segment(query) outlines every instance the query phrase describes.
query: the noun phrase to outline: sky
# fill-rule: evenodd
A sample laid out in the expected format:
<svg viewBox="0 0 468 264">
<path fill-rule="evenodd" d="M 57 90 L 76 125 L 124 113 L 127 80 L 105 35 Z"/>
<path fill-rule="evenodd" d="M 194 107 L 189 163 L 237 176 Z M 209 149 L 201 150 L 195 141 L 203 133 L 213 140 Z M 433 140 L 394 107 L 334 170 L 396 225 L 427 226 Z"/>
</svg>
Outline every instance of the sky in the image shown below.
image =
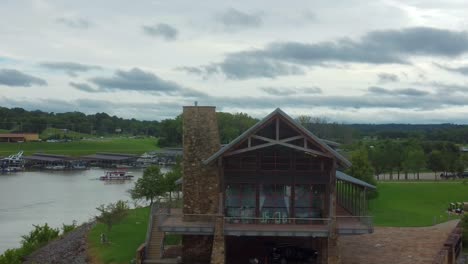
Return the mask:
<svg viewBox="0 0 468 264">
<path fill-rule="evenodd" d="M 279 107 L 292 116 L 307 115 L 326 118 L 331 121 L 349 123 L 449 123 L 468 124 L 468 30 L 468 2 L 461 0 L 385 0 L 245 1 L 117 0 L 83 1 L 51 0 L 1 0 L 0 9 L 0 106 L 55 112 L 79 111 L 89 114 L 103 112 L 121 117 L 145 120 L 160 120 L 177 116 L 185 105 L 212 105 L 225 112 L 243 112 L 255 117 L 262 117 Z"/>
</svg>

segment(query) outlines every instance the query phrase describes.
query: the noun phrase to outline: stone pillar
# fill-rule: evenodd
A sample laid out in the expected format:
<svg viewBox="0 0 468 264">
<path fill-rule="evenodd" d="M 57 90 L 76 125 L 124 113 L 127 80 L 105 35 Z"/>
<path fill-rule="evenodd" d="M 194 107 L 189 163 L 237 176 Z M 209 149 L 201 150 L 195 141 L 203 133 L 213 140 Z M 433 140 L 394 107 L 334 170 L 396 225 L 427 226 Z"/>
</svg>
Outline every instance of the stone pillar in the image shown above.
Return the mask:
<svg viewBox="0 0 468 264">
<path fill-rule="evenodd" d="M 215 228 L 215 232 L 213 240 L 213 246 L 211 256 L 211 260 L 210 264 L 224 264 L 225 262 L 225 247 L 224 226 L 224 218 L 223 216 L 219 216 L 216 220 Z"/>
<path fill-rule="evenodd" d="M 204 165 L 202 162 L 220 149 L 220 140 L 215 107 L 201 106 L 185 106 L 183 112 L 183 188 L 183 205 L 184 221 L 206 221 L 210 217 L 188 216 L 185 214 L 216 214 L 218 210 L 219 184 L 218 171 L 216 163 L 209 165 Z M 210 261 L 213 240 L 213 236 L 184 235 L 182 239 L 183 247 L 183 263 L 209 263 Z"/>
</svg>

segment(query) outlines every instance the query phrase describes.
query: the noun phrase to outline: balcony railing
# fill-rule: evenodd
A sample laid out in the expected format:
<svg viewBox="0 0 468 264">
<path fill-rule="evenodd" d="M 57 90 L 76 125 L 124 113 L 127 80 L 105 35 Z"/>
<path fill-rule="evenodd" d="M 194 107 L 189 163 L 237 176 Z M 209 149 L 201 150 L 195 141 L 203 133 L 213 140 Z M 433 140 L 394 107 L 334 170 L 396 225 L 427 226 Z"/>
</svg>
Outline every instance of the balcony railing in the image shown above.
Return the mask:
<svg viewBox="0 0 468 264">
<path fill-rule="evenodd" d="M 295 225 L 328 225 L 330 218 L 298 218 L 276 217 L 224 217 L 225 223 L 230 224 L 262 224 L 269 225 L 267 224 L 284 225 L 292 224 Z"/>
<path fill-rule="evenodd" d="M 373 227 L 373 217 L 371 216 L 336 216 L 338 233 L 343 234 L 360 234 L 373 233 L 374 228 Z"/>
<path fill-rule="evenodd" d="M 319 236 L 327 236 L 330 229 L 331 218 L 299 218 L 277 217 L 231 217 L 224 217 L 224 224 L 225 233 L 229 235 L 263 235 L 267 234 L 274 235 L 292 235 L 298 233 Z M 223 216 L 216 214 L 183 214 L 180 209 L 174 209 L 172 210 L 160 211 L 157 216 L 160 230 L 167 232 L 175 232 L 189 234 L 213 234 L 215 219 Z M 371 216 L 336 216 L 336 226 L 339 234 L 365 234 L 373 232 L 373 222 Z"/>
</svg>

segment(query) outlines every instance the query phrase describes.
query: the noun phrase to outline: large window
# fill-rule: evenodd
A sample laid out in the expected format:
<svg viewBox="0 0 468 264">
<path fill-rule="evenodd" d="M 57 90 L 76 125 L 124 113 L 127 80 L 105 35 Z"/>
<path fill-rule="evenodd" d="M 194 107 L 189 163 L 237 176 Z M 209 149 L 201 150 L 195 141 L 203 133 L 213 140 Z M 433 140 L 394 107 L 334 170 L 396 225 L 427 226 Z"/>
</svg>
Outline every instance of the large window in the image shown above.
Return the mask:
<svg viewBox="0 0 468 264">
<path fill-rule="evenodd" d="M 232 221 L 230 222 L 238 222 L 242 220 L 244 222 L 251 222 L 255 216 L 256 208 L 256 189 L 254 184 L 229 184 L 226 188 L 226 199 L 225 203 L 226 211 L 226 216 L 231 217 Z"/>
<path fill-rule="evenodd" d="M 273 184 L 264 184 L 260 186 L 260 195 L 259 199 L 260 213 L 261 223 L 270 223 L 283 224 L 288 223 L 289 213 L 290 215 L 291 193 L 291 186 L 287 185 Z"/>
<path fill-rule="evenodd" d="M 324 202 L 325 185 L 295 185 L 295 218 L 323 218 Z"/>
</svg>

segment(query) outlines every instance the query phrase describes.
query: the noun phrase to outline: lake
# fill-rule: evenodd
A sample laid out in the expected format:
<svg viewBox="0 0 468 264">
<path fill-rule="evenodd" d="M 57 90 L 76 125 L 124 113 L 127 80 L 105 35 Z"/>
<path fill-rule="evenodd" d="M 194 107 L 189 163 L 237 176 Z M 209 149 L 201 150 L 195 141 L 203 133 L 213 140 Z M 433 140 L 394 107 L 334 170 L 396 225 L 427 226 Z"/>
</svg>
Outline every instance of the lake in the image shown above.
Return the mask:
<svg viewBox="0 0 468 264">
<path fill-rule="evenodd" d="M 9 248 L 19 247 L 22 235 L 28 234 L 33 228 L 33 224 L 42 224 L 47 223 L 53 227 L 61 227 L 63 223 L 70 224 L 75 220 L 80 224 L 93 218 L 97 213 L 96 207 L 102 204 L 106 204 L 120 200 L 130 200 L 130 206 L 134 207 L 127 190 L 133 187 L 135 180 L 142 176 L 143 170 L 129 169 L 130 174 L 136 176 L 131 180 L 121 183 L 110 183 L 97 180 L 98 177 L 104 175 L 106 169 L 91 169 L 81 171 L 31 171 L 8 174 L 0 174 L 0 254 Z M 167 167 L 161 169 L 167 172 Z"/>
</svg>

